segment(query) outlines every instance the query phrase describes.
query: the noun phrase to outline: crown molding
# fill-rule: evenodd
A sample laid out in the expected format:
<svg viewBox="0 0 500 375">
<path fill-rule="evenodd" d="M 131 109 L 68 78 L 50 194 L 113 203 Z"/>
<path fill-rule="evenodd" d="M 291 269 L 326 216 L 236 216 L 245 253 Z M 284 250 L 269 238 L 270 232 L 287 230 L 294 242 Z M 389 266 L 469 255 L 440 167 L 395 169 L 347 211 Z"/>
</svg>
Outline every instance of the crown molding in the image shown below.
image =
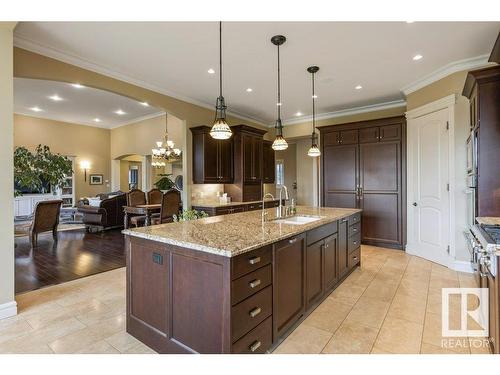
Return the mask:
<svg viewBox="0 0 500 375">
<path fill-rule="evenodd" d="M 459 95 L 455 93 L 450 95 L 413 109 L 406 112 L 405 115 L 408 120 L 417 118 L 424 115 L 438 111 L 442 109 L 450 107 L 456 104 Z"/>
<path fill-rule="evenodd" d="M 406 100 L 397 100 L 395 101 L 385 102 L 371 105 L 355 107 L 316 115 L 316 120 L 324 120 L 346 116 L 377 111 L 406 106 Z M 308 115 L 295 118 L 292 120 L 284 120 L 284 126 L 285 126 L 312 121 L 312 116 Z M 274 124 L 268 126 L 270 127 L 274 127 Z"/>
<path fill-rule="evenodd" d="M 159 117 L 163 116 L 167 113 L 164 111 L 159 111 L 161 112 L 157 112 L 150 114 L 142 116 L 119 123 L 115 125 L 109 127 L 109 129 L 114 129 L 128 125 L 142 121 Z"/>
<path fill-rule="evenodd" d="M 14 34 L 14 46 L 23 49 L 51 58 L 100 74 L 146 89 L 210 110 L 214 110 L 214 105 L 199 101 L 164 89 L 160 87 L 118 72 L 108 67 L 94 63 L 80 56 L 64 52 L 50 46 L 43 45 L 17 33 Z M 228 115 L 239 118 L 243 120 L 251 121 L 261 125 L 266 126 L 267 122 L 259 118 L 252 117 L 235 111 L 225 111 Z"/>
<path fill-rule="evenodd" d="M 478 56 L 453 62 L 446 65 L 440 68 L 418 80 L 406 86 L 401 89 L 405 96 L 437 81 L 453 73 L 465 70 L 469 70 L 484 67 L 490 65 L 494 65 L 494 63 L 488 62 L 489 54 Z"/>
</svg>

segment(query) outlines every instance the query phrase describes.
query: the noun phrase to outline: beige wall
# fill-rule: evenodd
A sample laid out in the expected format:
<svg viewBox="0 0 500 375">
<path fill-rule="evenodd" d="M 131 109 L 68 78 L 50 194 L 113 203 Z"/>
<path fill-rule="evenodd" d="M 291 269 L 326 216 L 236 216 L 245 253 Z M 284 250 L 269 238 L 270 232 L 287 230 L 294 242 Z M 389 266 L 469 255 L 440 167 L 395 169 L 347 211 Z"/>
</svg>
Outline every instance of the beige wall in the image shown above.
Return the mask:
<svg viewBox="0 0 500 375">
<path fill-rule="evenodd" d="M 0 181 L 0 206 L 2 210 L 0 217 L 0 319 L 16 314 L 17 310 L 14 298 L 14 234 L 13 219 L 14 215 L 13 204 L 14 191 L 13 186 L 13 75 L 13 29 L 16 23 L 6 23 L 0 22 L 0 126 L 0 159 L 2 163 L 2 177 Z"/>
<path fill-rule="evenodd" d="M 39 144 L 47 145 L 54 152 L 69 156 L 75 156 L 75 196 L 77 200 L 81 197 L 94 196 L 98 193 L 110 191 L 109 182 L 111 178 L 110 153 L 110 131 L 106 129 L 32 117 L 15 114 L 14 119 L 14 146 L 24 146 L 30 149 L 34 149 Z M 89 185 L 89 174 L 103 174 L 104 185 Z M 84 171 L 79 167 L 82 160 L 89 161 L 91 166 L 87 173 L 87 182 L 84 178 Z"/>
<path fill-rule="evenodd" d="M 454 73 L 416 91 L 407 95 L 407 110 L 411 110 L 444 97 L 453 94 L 461 94 L 466 79 L 467 71 L 463 71 Z"/>
<path fill-rule="evenodd" d="M 319 194 L 318 193 L 318 170 L 319 172 L 318 163 L 319 159 L 308 156 L 307 153 L 311 145 L 311 141 L 308 137 L 304 139 L 297 140 L 296 145 L 296 157 L 297 179 L 297 204 L 302 205 L 313 206 L 318 205 Z"/>
</svg>

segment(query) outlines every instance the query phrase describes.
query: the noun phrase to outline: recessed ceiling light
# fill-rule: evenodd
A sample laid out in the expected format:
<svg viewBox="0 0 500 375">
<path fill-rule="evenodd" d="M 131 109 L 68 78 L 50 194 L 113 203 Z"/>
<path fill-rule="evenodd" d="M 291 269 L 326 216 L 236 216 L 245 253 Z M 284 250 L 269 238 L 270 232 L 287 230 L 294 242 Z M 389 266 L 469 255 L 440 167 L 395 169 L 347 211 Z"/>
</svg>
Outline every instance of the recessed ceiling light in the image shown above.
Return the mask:
<svg viewBox="0 0 500 375">
<path fill-rule="evenodd" d="M 62 98 L 56 94 L 53 95 L 48 97 L 52 100 L 55 101 L 61 101 L 64 99 Z"/>
<path fill-rule="evenodd" d="M 251 92 L 254 90 L 252 88 L 248 88 L 247 87 L 246 92 Z"/>
<path fill-rule="evenodd" d="M 358 90 L 362 89 L 362 86 L 360 85 L 358 85 L 354 87 L 356 88 L 354 89 Z"/>
<path fill-rule="evenodd" d="M 415 61 L 417 61 L 423 58 L 423 56 L 419 54 L 418 54 L 414 56 L 413 59 Z"/>
<path fill-rule="evenodd" d="M 101 122 L 102 120 L 98 118 L 94 118 L 93 121 L 97 123 Z"/>
<path fill-rule="evenodd" d="M 297 116 L 302 116 L 302 113 L 300 111 L 295 114 Z"/>
<path fill-rule="evenodd" d="M 318 97 L 318 95 L 312 95 L 312 98 L 317 99 Z"/>
<path fill-rule="evenodd" d="M 210 74 L 215 74 L 215 70 L 211 68 L 210 69 L 209 68 L 207 72 Z"/>
<path fill-rule="evenodd" d="M 149 107 L 149 103 L 147 102 L 140 102 L 141 105 L 145 107 Z"/>
<path fill-rule="evenodd" d="M 120 109 L 117 110 L 113 113 L 120 115 L 124 115 L 127 113 Z"/>
<path fill-rule="evenodd" d="M 70 85 L 74 86 L 72 87 L 78 88 L 82 88 L 86 87 L 78 83 L 74 83 Z"/>
<path fill-rule="evenodd" d="M 39 112 L 43 111 L 42 109 L 36 106 L 29 108 L 31 110 L 35 112 Z"/>
</svg>

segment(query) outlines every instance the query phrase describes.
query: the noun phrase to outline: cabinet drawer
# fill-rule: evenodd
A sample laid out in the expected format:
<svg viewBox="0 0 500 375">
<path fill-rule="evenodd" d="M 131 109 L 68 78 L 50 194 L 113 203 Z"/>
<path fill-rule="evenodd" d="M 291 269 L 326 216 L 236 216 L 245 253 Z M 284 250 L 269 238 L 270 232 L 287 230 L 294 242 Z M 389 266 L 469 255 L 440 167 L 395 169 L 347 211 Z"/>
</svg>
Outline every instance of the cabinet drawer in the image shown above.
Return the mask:
<svg viewBox="0 0 500 375">
<path fill-rule="evenodd" d="M 232 306 L 240 302 L 250 296 L 270 285 L 272 280 L 271 265 L 268 265 L 248 274 L 241 277 L 237 279 L 232 282 L 231 292 L 232 296 Z"/>
<path fill-rule="evenodd" d="M 350 253 L 348 257 L 348 268 L 350 269 L 357 265 L 360 261 L 360 248 L 357 248 L 357 249 Z"/>
<path fill-rule="evenodd" d="M 232 345 L 232 353 L 239 354 L 259 354 L 264 353 L 271 347 L 272 343 L 272 317 L 268 317 L 268 318 Z"/>
<path fill-rule="evenodd" d="M 322 226 L 318 228 L 313 229 L 307 232 L 307 237 L 306 239 L 307 245 L 310 245 L 337 232 L 338 230 L 337 223 L 336 221 Z"/>
<path fill-rule="evenodd" d="M 271 262 L 272 255 L 271 250 L 273 245 L 268 245 L 261 248 L 239 255 L 232 259 L 232 278 L 233 280 L 264 266 Z"/>
<path fill-rule="evenodd" d="M 351 225 L 356 224 L 354 223 L 359 223 L 361 220 L 361 213 L 359 212 L 350 216 L 349 216 L 348 220 L 348 224 Z"/>
<path fill-rule="evenodd" d="M 233 342 L 239 339 L 263 321 L 272 314 L 272 287 L 270 285 L 256 294 L 233 307 L 231 311 L 232 331 L 232 340 Z"/>
<path fill-rule="evenodd" d="M 360 246 L 360 233 L 357 234 L 352 236 L 348 238 L 348 249 L 349 253 L 359 248 Z"/>
<path fill-rule="evenodd" d="M 361 227 L 360 223 L 356 223 L 349 226 L 348 233 L 349 237 L 360 233 L 360 227 Z"/>
</svg>

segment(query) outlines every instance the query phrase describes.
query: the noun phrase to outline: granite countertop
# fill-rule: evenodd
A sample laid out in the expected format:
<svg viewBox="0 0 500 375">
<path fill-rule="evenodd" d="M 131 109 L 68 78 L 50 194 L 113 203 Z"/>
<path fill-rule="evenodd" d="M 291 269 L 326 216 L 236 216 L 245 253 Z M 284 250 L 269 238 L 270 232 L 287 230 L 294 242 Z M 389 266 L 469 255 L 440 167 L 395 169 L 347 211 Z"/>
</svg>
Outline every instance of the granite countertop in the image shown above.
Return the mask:
<svg viewBox="0 0 500 375">
<path fill-rule="evenodd" d="M 479 224 L 484 225 L 500 225 L 500 217 L 477 217 L 476 220 Z"/>
<path fill-rule="evenodd" d="M 212 208 L 216 208 L 230 206 L 246 205 L 251 204 L 262 203 L 262 200 L 254 201 L 240 202 L 232 201 L 234 202 L 225 203 L 221 203 L 215 200 L 195 200 L 191 202 L 192 207 Z M 270 202 L 277 201 L 280 199 L 266 199 L 265 202 Z"/>
<path fill-rule="evenodd" d="M 232 257 L 301 233 L 362 211 L 357 209 L 314 207 L 297 206 L 297 215 L 320 216 L 322 219 L 306 224 L 298 225 L 279 223 L 268 219 L 275 218 L 276 208 L 266 209 L 268 220 L 262 224 L 261 210 L 211 217 L 192 221 L 164 224 L 123 230 L 124 234 L 132 236 L 179 246 L 228 257 Z"/>
</svg>

